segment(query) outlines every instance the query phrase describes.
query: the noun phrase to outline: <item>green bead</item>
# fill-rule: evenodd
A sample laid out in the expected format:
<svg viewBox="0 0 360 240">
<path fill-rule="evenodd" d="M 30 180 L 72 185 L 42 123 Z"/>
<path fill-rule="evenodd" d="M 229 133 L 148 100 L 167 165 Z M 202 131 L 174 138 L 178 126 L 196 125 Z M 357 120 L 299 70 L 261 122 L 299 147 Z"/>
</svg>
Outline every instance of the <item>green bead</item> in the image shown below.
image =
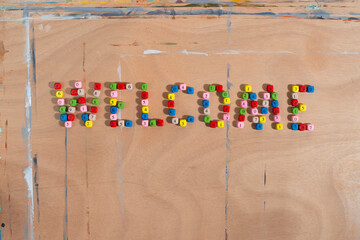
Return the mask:
<svg viewBox="0 0 360 240">
<path fill-rule="evenodd" d="M 216 85 L 209 85 L 209 92 L 215 92 L 216 87 L 214 86 Z"/>
<path fill-rule="evenodd" d="M 147 83 L 143 83 L 141 86 L 141 89 L 144 91 L 148 90 L 148 84 Z"/>
<path fill-rule="evenodd" d="M 293 108 L 292 109 L 292 113 L 294 114 L 298 114 L 299 110 L 299 108 L 295 107 Z"/>
<path fill-rule="evenodd" d="M 92 99 L 92 104 L 95 105 L 99 105 L 99 99 L 95 98 Z"/>
<path fill-rule="evenodd" d="M 149 121 L 149 126 L 153 127 L 156 126 L 156 120 L 153 119 Z"/>
<path fill-rule="evenodd" d="M 240 108 L 239 112 L 241 116 L 242 115 L 246 115 L 246 109 L 244 108 Z"/>
<path fill-rule="evenodd" d="M 210 123 L 211 119 L 210 116 L 204 116 L 204 122 L 206 123 Z"/>
<path fill-rule="evenodd" d="M 117 88 L 117 84 L 115 83 L 110 83 L 110 89 L 112 90 L 116 90 Z"/>
<path fill-rule="evenodd" d="M 241 93 L 243 94 L 241 95 L 244 100 L 247 100 L 249 98 L 249 94 L 247 92 L 243 92 L 245 93 Z"/>
<path fill-rule="evenodd" d="M 60 106 L 59 108 L 59 112 L 62 113 L 66 113 L 66 106 Z"/>
<path fill-rule="evenodd" d="M 275 100 L 278 99 L 278 93 L 274 92 L 271 93 L 271 98 Z"/>
<path fill-rule="evenodd" d="M 222 93 L 222 97 L 225 98 L 229 97 L 229 95 L 228 91 L 223 91 Z"/>
<path fill-rule="evenodd" d="M 72 106 L 75 106 L 73 107 L 77 106 L 77 100 L 75 99 L 71 99 L 69 104 Z"/>
<path fill-rule="evenodd" d="M 117 107 L 120 109 L 124 109 L 125 105 L 125 103 L 123 102 L 117 102 Z"/>
</svg>

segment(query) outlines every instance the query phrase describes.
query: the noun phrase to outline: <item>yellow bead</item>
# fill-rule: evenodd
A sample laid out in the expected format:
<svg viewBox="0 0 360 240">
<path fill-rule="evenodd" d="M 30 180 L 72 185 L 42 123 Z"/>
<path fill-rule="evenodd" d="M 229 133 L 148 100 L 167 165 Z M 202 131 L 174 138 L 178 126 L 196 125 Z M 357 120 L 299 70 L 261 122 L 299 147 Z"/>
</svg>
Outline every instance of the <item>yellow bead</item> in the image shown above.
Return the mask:
<svg viewBox="0 0 360 240">
<path fill-rule="evenodd" d="M 293 86 L 292 87 L 292 92 L 297 93 L 295 92 L 299 92 L 299 86 L 295 85 Z"/>
<path fill-rule="evenodd" d="M 168 95 L 168 99 L 171 100 L 175 100 L 175 94 L 173 93 L 169 93 Z"/>
<path fill-rule="evenodd" d="M 251 92 L 251 85 L 245 85 L 245 92 Z"/>
<path fill-rule="evenodd" d="M 63 91 L 56 91 L 56 97 L 61 98 L 63 97 Z"/>
<path fill-rule="evenodd" d="M 110 101 L 110 105 L 115 106 L 117 105 L 117 99 L 111 98 Z"/>
<path fill-rule="evenodd" d="M 277 131 L 278 130 L 282 130 L 283 128 L 283 124 L 281 123 L 277 123 L 276 126 Z"/>
<path fill-rule="evenodd" d="M 230 98 L 226 97 L 228 98 L 224 98 L 223 100 L 224 104 L 230 104 Z"/>
<path fill-rule="evenodd" d="M 306 111 L 306 105 L 304 104 L 299 104 L 299 110 L 302 111 Z"/>
<path fill-rule="evenodd" d="M 181 119 L 179 123 L 181 125 L 179 126 L 186 127 L 187 125 L 187 121 L 185 119 Z"/>
<path fill-rule="evenodd" d="M 223 128 L 224 126 L 224 121 L 221 120 L 217 122 L 217 125 L 219 128 Z"/>
<path fill-rule="evenodd" d="M 149 113 L 149 108 L 147 106 L 143 106 L 142 108 L 142 112 L 145 113 Z"/>
<path fill-rule="evenodd" d="M 85 126 L 88 127 L 92 127 L 93 126 L 93 122 L 91 121 L 85 121 Z"/>
<path fill-rule="evenodd" d="M 266 121 L 266 117 L 264 116 L 260 116 L 259 119 L 260 124 L 261 123 L 265 123 Z"/>
</svg>

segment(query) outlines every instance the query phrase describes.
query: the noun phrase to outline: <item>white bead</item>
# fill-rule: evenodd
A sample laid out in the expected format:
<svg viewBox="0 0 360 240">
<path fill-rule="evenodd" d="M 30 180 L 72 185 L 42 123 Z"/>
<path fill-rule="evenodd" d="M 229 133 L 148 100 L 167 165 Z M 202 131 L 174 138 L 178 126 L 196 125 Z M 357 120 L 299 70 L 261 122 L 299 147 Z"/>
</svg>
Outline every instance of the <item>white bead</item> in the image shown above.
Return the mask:
<svg viewBox="0 0 360 240">
<path fill-rule="evenodd" d="M 100 90 L 94 90 L 93 95 L 96 97 L 100 97 L 100 92 L 101 94 Z"/>
<path fill-rule="evenodd" d="M 123 127 L 125 126 L 125 121 L 123 120 L 119 120 L 118 122 L 118 126 Z"/>
<path fill-rule="evenodd" d="M 76 112 L 76 108 L 72 106 L 71 105 L 68 109 L 68 112 L 73 114 L 74 113 Z"/>
<path fill-rule="evenodd" d="M 292 99 L 298 99 L 298 93 L 292 93 Z"/>
<path fill-rule="evenodd" d="M 78 95 L 80 96 L 84 96 L 85 94 L 85 90 L 83 89 L 78 89 Z"/>
<path fill-rule="evenodd" d="M 269 107 L 269 101 L 268 100 L 264 100 L 263 102 L 262 100 L 262 106 L 267 107 Z"/>
<path fill-rule="evenodd" d="M 89 120 L 92 121 L 96 121 L 96 115 L 94 114 L 89 114 Z"/>
<path fill-rule="evenodd" d="M 177 124 L 179 123 L 179 118 L 172 118 L 172 123 L 176 125 Z"/>
<path fill-rule="evenodd" d="M 128 90 L 132 90 L 133 89 L 133 85 L 131 83 L 127 83 L 126 86 L 127 91 Z"/>
<path fill-rule="evenodd" d="M 210 113 L 210 108 L 204 108 L 204 114 L 209 115 Z"/>
<path fill-rule="evenodd" d="M 259 121 L 259 117 L 254 117 L 252 118 L 253 122 L 254 123 L 258 123 Z"/>
</svg>

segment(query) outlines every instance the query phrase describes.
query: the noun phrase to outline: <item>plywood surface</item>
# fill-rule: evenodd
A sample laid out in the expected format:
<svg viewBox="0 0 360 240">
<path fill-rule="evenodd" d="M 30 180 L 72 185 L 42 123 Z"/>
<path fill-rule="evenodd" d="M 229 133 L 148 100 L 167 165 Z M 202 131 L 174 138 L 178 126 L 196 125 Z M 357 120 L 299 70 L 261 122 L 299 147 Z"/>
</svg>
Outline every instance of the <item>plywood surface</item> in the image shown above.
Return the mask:
<svg viewBox="0 0 360 240">
<path fill-rule="evenodd" d="M 359 120 L 357 116 L 359 96 L 359 23 L 327 20 L 273 18 L 258 16 L 190 16 L 110 19 L 50 20 L 36 16 L 20 22 L 23 13 L 19 12 L 3 12 L 0 27 L 0 71 L 1 75 L 0 104 L 1 113 L 0 218 L 6 225 L 3 229 L 4 239 L 207 239 L 281 239 L 318 240 L 359 239 Z M 75 80 L 83 82 L 89 96 L 94 82 L 104 83 L 96 122 L 93 128 L 85 128 L 77 118 L 73 128 L 66 130 L 60 123 L 52 83 L 61 81 L 70 99 L 69 90 Z M 254 130 L 248 120 L 244 129 L 235 128 L 241 84 L 251 84 L 255 92 L 264 92 L 263 84 L 272 83 L 279 94 L 280 110 L 284 131 L 275 131 L 269 118 L 262 132 Z M 134 120 L 134 128 L 109 128 L 109 82 L 132 82 L 136 87 L 142 82 L 149 82 L 150 116 L 165 119 L 165 127 L 145 128 L 139 125 L 139 88 L 121 93 L 121 99 L 127 103 L 122 113 L 123 118 Z M 215 83 L 230 87 L 231 117 L 227 128 L 211 129 L 201 122 L 200 97 L 206 86 Z M 315 94 L 300 94 L 300 101 L 307 104 L 308 110 L 300 115 L 300 121 L 314 123 L 314 132 L 295 132 L 288 129 L 289 88 L 290 84 L 310 84 L 315 86 Z M 195 115 L 196 122 L 184 128 L 167 123 L 164 103 L 170 84 L 184 82 L 195 88 L 195 95 L 176 94 L 177 111 L 181 115 Z M 211 97 L 211 117 L 217 118 L 218 100 L 214 93 Z M 24 173 L 25 169 L 31 169 L 32 187 L 28 188 Z M 146 54 L 156 49 L 156 54 Z"/>
</svg>

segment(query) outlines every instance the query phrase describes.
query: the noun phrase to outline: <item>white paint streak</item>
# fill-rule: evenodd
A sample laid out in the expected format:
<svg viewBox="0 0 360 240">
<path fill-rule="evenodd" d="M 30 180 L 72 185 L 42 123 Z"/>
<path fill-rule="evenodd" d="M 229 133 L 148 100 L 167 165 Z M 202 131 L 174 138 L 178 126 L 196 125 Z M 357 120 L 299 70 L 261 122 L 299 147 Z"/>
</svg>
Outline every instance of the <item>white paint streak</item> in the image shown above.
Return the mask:
<svg viewBox="0 0 360 240">
<path fill-rule="evenodd" d="M 153 50 L 146 50 L 142 53 L 145 55 L 149 55 L 158 54 L 165 53 L 165 51 Z"/>
<path fill-rule="evenodd" d="M 209 54 L 201 52 L 194 52 L 190 51 L 190 52 L 185 49 L 180 53 L 187 55 L 200 55 L 209 56 Z"/>
<path fill-rule="evenodd" d="M 219 55 L 234 54 L 236 55 L 241 54 L 293 54 L 293 52 L 289 51 L 263 51 L 245 50 L 227 50 L 223 52 L 219 52 L 215 54 Z"/>
<path fill-rule="evenodd" d="M 78 15 L 68 16 L 50 15 L 45 15 L 41 16 L 41 19 L 48 20 L 67 20 L 86 19 L 90 20 L 99 19 L 99 16 L 94 16 L 90 14 L 82 14 Z"/>
</svg>

